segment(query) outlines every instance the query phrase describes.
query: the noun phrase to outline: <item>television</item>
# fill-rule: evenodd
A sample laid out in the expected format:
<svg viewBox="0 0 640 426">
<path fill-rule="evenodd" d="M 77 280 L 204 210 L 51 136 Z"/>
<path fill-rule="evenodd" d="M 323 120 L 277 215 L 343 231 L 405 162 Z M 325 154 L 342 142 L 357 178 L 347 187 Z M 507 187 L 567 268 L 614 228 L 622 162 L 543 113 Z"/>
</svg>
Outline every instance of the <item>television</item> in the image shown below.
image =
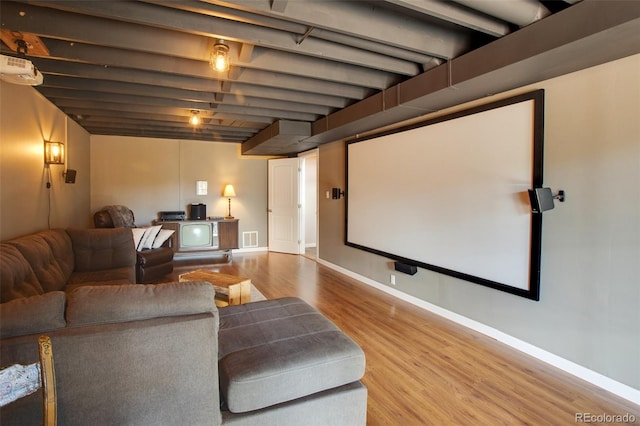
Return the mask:
<svg viewBox="0 0 640 426">
<path fill-rule="evenodd" d="M 198 223 L 189 222 L 185 223 L 181 223 L 179 230 L 179 250 L 186 250 L 217 249 L 219 245 L 218 240 L 218 235 L 217 222 L 208 222 Z"/>
</svg>

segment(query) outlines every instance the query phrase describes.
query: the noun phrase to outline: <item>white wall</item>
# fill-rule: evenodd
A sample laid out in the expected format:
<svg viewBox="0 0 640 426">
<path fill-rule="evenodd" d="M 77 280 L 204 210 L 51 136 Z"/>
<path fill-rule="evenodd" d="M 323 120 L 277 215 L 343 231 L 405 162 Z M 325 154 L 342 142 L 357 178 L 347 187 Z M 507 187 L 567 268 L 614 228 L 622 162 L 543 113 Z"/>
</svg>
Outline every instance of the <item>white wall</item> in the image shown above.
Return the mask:
<svg viewBox="0 0 640 426">
<path fill-rule="evenodd" d="M 221 197 L 224 185 L 231 182 L 238 196 L 231 200 L 231 214 L 239 219 L 240 241 L 242 245 L 242 231 L 258 231 L 258 246 L 267 246 L 267 159 L 241 156 L 239 144 L 130 137 L 104 136 L 91 136 L 91 211 L 95 212 L 107 205 L 120 204 L 133 209 L 138 226 L 148 225 L 158 217 L 158 211 L 188 210 L 189 203 L 206 203 L 208 216 L 226 216 L 228 212 L 228 199 Z M 209 193 L 205 196 L 196 196 L 196 180 L 207 180 Z"/>
<path fill-rule="evenodd" d="M 414 277 L 397 273 L 395 289 L 474 320 L 636 389 L 640 388 L 640 244 L 640 54 L 620 60 L 488 98 L 474 104 L 542 88 L 546 91 L 544 183 L 555 190 L 564 189 L 568 199 L 543 215 L 541 299 L 537 302 L 421 269 Z M 320 198 L 320 258 L 387 286 L 392 268 L 390 260 L 344 246 L 344 203 Z M 344 164 L 344 143 L 338 142 L 320 146 L 320 193 L 333 186 L 344 185 L 344 172 L 336 173 Z M 393 226 L 394 220 L 403 220 L 400 214 L 380 226 Z M 470 106 L 462 105 L 436 115 Z"/>
<path fill-rule="evenodd" d="M 305 247 L 315 247 L 317 244 L 317 183 L 317 154 L 301 156 L 304 162 L 305 179 L 304 184 L 304 205 Z"/>
<path fill-rule="evenodd" d="M 5 240 L 49 228 L 86 227 L 90 224 L 89 197 L 89 134 L 52 104 L 32 87 L 16 85 L 0 81 L 0 239 Z M 77 170 L 76 184 L 65 184 L 62 173 L 66 170 L 64 165 L 53 165 L 47 170 L 44 165 L 44 140 L 56 141 L 65 143 L 66 167 Z M 50 175 L 51 188 L 47 190 L 46 183 L 49 179 L 48 171 Z"/>
</svg>

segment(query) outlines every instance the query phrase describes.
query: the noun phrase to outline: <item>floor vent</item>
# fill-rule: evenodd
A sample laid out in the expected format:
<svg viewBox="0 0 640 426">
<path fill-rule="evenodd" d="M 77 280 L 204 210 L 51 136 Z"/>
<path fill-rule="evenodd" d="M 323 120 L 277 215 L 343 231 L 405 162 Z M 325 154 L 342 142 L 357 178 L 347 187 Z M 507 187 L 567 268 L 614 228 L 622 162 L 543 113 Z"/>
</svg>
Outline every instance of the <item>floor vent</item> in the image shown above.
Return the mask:
<svg viewBox="0 0 640 426">
<path fill-rule="evenodd" d="M 257 248 L 258 246 L 258 231 L 251 231 L 247 232 L 242 232 L 243 238 L 243 248 Z"/>
</svg>

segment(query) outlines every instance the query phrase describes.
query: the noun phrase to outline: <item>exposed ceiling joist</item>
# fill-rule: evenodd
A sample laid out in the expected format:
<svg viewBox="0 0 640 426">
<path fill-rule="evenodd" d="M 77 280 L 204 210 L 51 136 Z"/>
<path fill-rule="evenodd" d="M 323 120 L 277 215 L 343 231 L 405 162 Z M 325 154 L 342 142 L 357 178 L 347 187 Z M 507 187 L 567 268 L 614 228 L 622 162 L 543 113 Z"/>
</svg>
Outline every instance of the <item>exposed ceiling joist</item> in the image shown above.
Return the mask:
<svg viewBox="0 0 640 426">
<path fill-rule="evenodd" d="M 0 14 L 2 33 L 39 41 L 41 49 L 28 49 L 27 56 L 44 76 L 44 83 L 36 89 L 91 133 L 243 143 L 243 152 L 286 156 L 332 141 L 460 103 L 640 51 L 636 19 L 640 2 L 587 0 L 558 2 L 531 0 L 501 1 L 499 10 L 487 9 L 487 2 L 419 0 L 282 0 L 176 1 L 158 0 L 134 1 L 1 1 Z M 212 43 L 221 38 L 230 46 L 230 70 L 214 72 L 209 63 Z M 3 54 L 17 55 L 15 42 L 7 39 L 1 46 Z M 198 110 L 203 123 L 197 128 L 187 122 L 193 110 Z M 309 134 L 288 131 L 292 128 L 309 127 Z"/>
</svg>

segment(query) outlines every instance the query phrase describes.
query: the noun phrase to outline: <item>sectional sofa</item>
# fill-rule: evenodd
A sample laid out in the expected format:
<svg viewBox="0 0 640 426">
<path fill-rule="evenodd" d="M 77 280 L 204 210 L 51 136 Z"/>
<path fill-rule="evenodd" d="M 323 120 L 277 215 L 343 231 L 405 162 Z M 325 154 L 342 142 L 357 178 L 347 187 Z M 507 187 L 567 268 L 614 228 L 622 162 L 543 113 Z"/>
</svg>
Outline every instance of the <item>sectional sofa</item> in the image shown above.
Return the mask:
<svg viewBox="0 0 640 426">
<path fill-rule="evenodd" d="M 130 229 L 61 230 L 46 231 L 3 243 L 0 247 L 0 362 L 2 368 L 15 363 L 27 364 L 38 361 L 38 335 L 50 335 L 53 347 L 57 397 L 58 424 L 73 425 L 99 424 L 110 425 L 364 425 L 366 421 L 367 390 L 360 380 L 365 372 L 365 357 L 360 347 L 330 321 L 299 298 L 284 298 L 222 308 L 215 307 L 213 286 L 205 282 L 150 284 L 134 284 L 136 255 Z M 37 392 L 0 408 L 0 425 L 42 423 L 42 394 Z"/>
</svg>

